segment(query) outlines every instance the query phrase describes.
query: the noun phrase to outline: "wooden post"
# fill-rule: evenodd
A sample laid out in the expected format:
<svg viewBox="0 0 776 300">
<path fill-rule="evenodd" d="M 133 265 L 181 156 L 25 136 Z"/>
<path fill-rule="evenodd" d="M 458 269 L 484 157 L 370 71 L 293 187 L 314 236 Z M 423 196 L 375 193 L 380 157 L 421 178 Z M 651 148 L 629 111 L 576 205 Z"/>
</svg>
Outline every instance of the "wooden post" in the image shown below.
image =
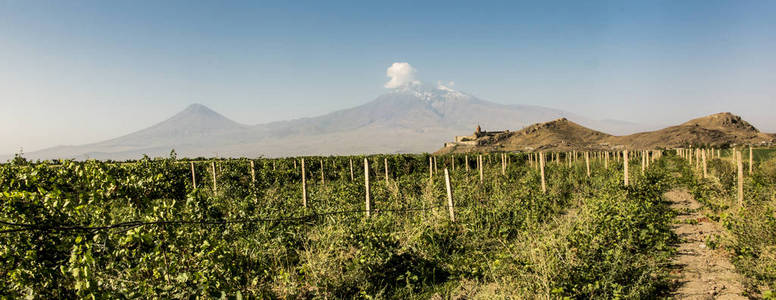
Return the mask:
<svg viewBox="0 0 776 300">
<path fill-rule="evenodd" d="M 452 156 L 451 154 L 451 160 L 452 170 L 454 173 L 456 169 L 455 166 L 455 158 L 454 153 Z"/>
<path fill-rule="evenodd" d="M 589 156 L 589 152 L 586 151 L 585 154 L 585 159 L 586 167 L 587 177 L 590 177 L 591 173 L 590 169 Z"/>
<path fill-rule="evenodd" d="M 468 160 L 468 155 L 465 155 L 465 171 L 468 173 L 470 170 L 470 168 Z"/>
<path fill-rule="evenodd" d="M 696 149 L 695 152 L 695 160 L 696 170 L 700 171 L 701 166 L 699 165 L 701 164 L 700 159 L 700 154 L 701 150 L 700 149 Z"/>
<path fill-rule="evenodd" d="M 370 217 L 371 212 L 370 201 L 370 191 L 369 176 L 369 172 L 368 159 L 364 157 L 364 163 L 365 185 L 365 197 L 366 217 Z"/>
<path fill-rule="evenodd" d="M 749 175 L 751 175 L 753 171 L 753 152 L 751 144 L 749 147 Z"/>
<path fill-rule="evenodd" d="M 297 161 L 295 158 L 294 163 L 294 170 L 298 169 L 297 168 Z"/>
<path fill-rule="evenodd" d="M 354 177 L 353 166 L 352 158 L 349 159 L 350 175 L 352 183 L 354 181 Z"/>
<path fill-rule="evenodd" d="M 325 174 L 323 161 L 324 160 L 320 159 L 321 178 L 321 183 L 322 185 L 325 184 Z"/>
<path fill-rule="evenodd" d="M 301 164 L 302 184 L 302 193 L 303 207 L 307 208 L 307 202 L 306 183 L 306 179 L 305 162 L 303 157 L 301 160 Z"/>
<path fill-rule="evenodd" d="M 252 182 L 254 182 L 256 181 L 255 172 L 255 165 L 253 160 L 251 160 L 250 163 L 251 168 L 251 172 Z"/>
<path fill-rule="evenodd" d="M 629 178 L 628 161 L 629 163 L 628 154 L 628 150 L 623 150 L 623 156 L 624 176 L 624 185 L 627 186 L 628 186 L 629 182 Z"/>
<path fill-rule="evenodd" d="M 438 173 L 437 162 L 437 157 L 435 156 L 433 156 L 434 172 L 434 173 Z"/>
<path fill-rule="evenodd" d="M 609 157 L 609 153 L 607 150 L 604 155 L 605 155 L 605 161 L 604 159 L 605 165 L 605 169 L 608 169 Z"/>
<path fill-rule="evenodd" d="M 272 164 L 273 162 L 273 171 L 276 171 L 276 164 L 274 160 L 273 160 Z"/>
<path fill-rule="evenodd" d="M 190 162 L 191 171 L 193 187 L 195 189 L 197 188 L 195 172 L 194 166 L 194 162 Z"/>
<path fill-rule="evenodd" d="M 743 206 L 743 170 L 742 155 L 740 151 L 736 151 L 737 169 L 737 178 L 738 183 L 737 188 L 737 195 L 738 205 L 739 207 Z"/>
<path fill-rule="evenodd" d="M 453 200 L 452 189 L 449 174 L 447 168 L 444 169 L 445 175 L 445 181 L 446 185 L 447 195 L 449 214 L 451 222 L 455 222 L 455 218 L 453 204 Z"/>
<path fill-rule="evenodd" d="M 707 166 L 706 157 L 706 153 L 705 151 L 701 154 L 703 169 L 703 178 L 706 179 L 707 177 Z"/>
<path fill-rule="evenodd" d="M 646 158 L 644 154 L 644 152 L 642 149 L 641 154 L 641 169 L 642 175 L 645 171 L 646 165 Z"/>
<path fill-rule="evenodd" d="M 216 173 L 215 164 L 216 163 L 211 161 L 212 174 L 213 184 L 213 191 L 216 192 L 217 190 Z"/>
<path fill-rule="evenodd" d="M 482 155 L 480 155 L 479 154 L 478 159 L 479 166 L 478 166 L 480 178 L 480 183 L 482 184 L 484 181 L 483 166 L 483 162 Z"/>
<path fill-rule="evenodd" d="M 501 157 L 502 159 L 502 175 L 505 175 L 506 167 L 506 159 L 505 154 L 502 153 Z"/>
<path fill-rule="evenodd" d="M 651 160 L 650 162 L 650 160 L 654 158 L 651 156 L 651 152 L 648 150 L 645 151 L 646 161 L 646 168 L 649 168 Z"/>
<path fill-rule="evenodd" d="M 544 164 L 544 157 L 543 152 L 539 152 L 539 163 L 540 167 L 541 181 L 542 193 L 545 194 L 546 194 L 546 188 Z"/>
<path fill-rule="evenodd" d="M 389 177 L 388 172 L 388 167 L 387 158 L 388 157 L 384 158 L 384 162 L 385 176 L 385 181 L 386 185 L 388 185 L 388 181 Z"/>
<path fill-rule="evenodd" d="M 687 157 L 689 161 L 689 163 L 692 167 L 693 162 L 692 158 L 693 158 L 692 152 L 691 149 L 690 149 L 687 154 Z"/>
<path fill-rule="evenodd" d="M 429 160 L 429 177 L 432 181 L 433 179 L 433 175 L 434 171 L 433 166 L 433 159 L 430 155 Z"/>
</svg>

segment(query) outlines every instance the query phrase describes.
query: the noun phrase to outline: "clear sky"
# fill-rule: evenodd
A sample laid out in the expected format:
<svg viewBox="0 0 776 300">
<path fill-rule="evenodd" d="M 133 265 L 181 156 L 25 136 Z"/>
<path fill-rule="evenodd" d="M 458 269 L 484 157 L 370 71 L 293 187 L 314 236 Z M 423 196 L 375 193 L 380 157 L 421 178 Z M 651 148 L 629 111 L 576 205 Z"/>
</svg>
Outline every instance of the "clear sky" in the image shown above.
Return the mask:
<svg viewBox="0 0 776 300">
<path fill-rule="evenodd" d="M 239 122 L 251 124 L 316 115 L 368 102 L 386 91 L 386 68 L 395 62 L 409 62 L 417 71 L 418 80 L 455 82 L 455 88 L 490 101 L 512 104 L 534 104 L 562 109 L 600 119 L 617 119 L 650 124 L 671 124 L 715 112 L 728 111 L 741 115 L 764 131 L 776 132 L 776 1 L 512 1 L 496 2 L 474 1 L 269 1 L 70 1 L 0 0 L 0 153 L 35 150 L 55 145 L 93 142 L 129 133 L 167 118 L 192 103 L 202 103 Z"/>
</svg>

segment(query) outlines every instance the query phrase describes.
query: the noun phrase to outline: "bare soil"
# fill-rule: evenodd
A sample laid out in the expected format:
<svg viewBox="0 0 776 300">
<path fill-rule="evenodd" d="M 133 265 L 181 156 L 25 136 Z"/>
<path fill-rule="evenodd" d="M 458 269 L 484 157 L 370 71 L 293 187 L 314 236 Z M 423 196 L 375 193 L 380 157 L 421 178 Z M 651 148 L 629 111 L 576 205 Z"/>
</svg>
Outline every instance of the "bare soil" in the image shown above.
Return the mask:
<svg viewBox="0 0 776 300">
<path fill-rule="evenodd" d="M 746 299 L 739 275 L 735 272 L 735 268 L 728 259 L 729 255 L 720 249 L 711 249 L 706 242 L 724 234 L 719 225 L 707 218 L 699 212 L 701 206 L 685 189 L 675 189 L 665 193 L 664 198 L 671 203 L 671 208 L 678 213 L 672 230 L 679 236 L 680 241 L 672 272 L 676 277 L 677 289 L 671 295 L 678 299 Z"/>
</svg>

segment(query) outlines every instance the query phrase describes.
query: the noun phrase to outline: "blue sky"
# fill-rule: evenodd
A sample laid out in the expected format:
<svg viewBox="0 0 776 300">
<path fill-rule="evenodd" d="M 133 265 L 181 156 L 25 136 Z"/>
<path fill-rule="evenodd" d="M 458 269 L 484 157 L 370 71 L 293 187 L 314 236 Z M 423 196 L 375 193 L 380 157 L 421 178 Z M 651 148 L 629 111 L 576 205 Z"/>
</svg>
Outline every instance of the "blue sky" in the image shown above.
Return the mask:
<svg viewBox="0 0 776 300">
<path fill-rule="evenodd" d="M 600 119 L 616 119 L 653 124 L 671 124 L 710 113 L 731 110 L 768 132 L 776 129 L 776 1 L 529 1 L 482 2 L 466 1 L 308 1 L 14 1 L 0 0 L 0 141 L 0 153 L 35 150 L 56 145 L 94 142 L 139 130 L 168 117 L 192 103 L 202 103 L 239 122 L 251 124 L 315 115 L 363 104 L 386 92 L 386 68 L 394 62 L 409 62 L 417 71 L 417 77 L 425 82 L 455 81 L 455 88 L 490 101 L 511 104 L 534 104 L 562 109 Z"/>
</svg>

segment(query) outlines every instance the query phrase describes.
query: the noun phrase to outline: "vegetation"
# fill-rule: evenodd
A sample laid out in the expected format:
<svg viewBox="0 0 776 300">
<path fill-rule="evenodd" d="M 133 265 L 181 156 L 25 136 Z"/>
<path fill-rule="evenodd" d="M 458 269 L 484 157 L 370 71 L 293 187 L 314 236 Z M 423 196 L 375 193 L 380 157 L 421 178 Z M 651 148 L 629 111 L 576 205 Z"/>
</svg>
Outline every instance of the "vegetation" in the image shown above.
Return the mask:
<svg viewBox="0 0 776 300">
<path fill-rule="evenodd" d="M 546 165 L 547 193 L 542 193 L 540 173 L 525 154 L 508 154 L 510 163 L 502 176 L 500 155 L 484 156 L 484 179 L 481 184 L 474 157 L 469 157 L 470 171 L 466 172 L 463 155 L 436 157 L 439 170 L 429 179 L 429 155 L 400 155 L 357 157 L 305 157 L 308 206 L 302 206 L 301 158 L 253 160 L 255 181 L 251 173 L 251 161 L 246 159 L 194 162 L 197 188 L 193 186 L 190 161 L 174 159 L 144 159 L 130 163 L 80 162 L 4 164 L 0 168 L 0 275 L 0 294 L 10 298 L 29 296 L 36 298 L 164 298 L 202 297 L 315 298 L 412 298 L 453 297 L 498 298 L 510 297 L 645 298 L 658 297 L 669 291 L 668 267 L 676 238 L 670 229 L 673 213 L 662 199 L 662 193 L 677 183 L 708 185 L 697 179 L 679 157 L 665 156 L 641 173 L 640 158 L 631 158 L 630 186 L 623 186 L 622 163 L 611 158 L 608 169 L 600 159 L 591 163 L 592 174 L 587 177 L 584 159 L 569 166 L 564 158 Z M 756 258 L 773 254 L 773 238 L 769 246 L 742 239 L 739 249 L 751 249 L 752 260 L 738 259 L 738 265 L 754 264 L 751 270 L 766 270 Z M 454 198 L 455 223 L 448 216 L 443 168 L 450 169 Z M 371 217 L 365 216 L 364 158 L 370 161 Z M 757 225 L 733 222 L 749 216 L 741 216 L 726 223 L 733 232 L 743 231 L 734 226 L 755 226 L 766 231 L 770 218 Z M 757 213 L 773 216 L 773 197 Z M 756 175 L 749 181 L 748 196 L 766 192 L 755 188 Z M 389 180 L 384 177 L 384 161 L 389 164 Z M 351 181 L 350 164 L 352 160 L 355 179 Z M 697 188 L 695 193 L 709 193 L 707 188 Z M 215 189 L 211 171 L 215 166 Z"/>
<path fill-rule="evenodd" d="M 710 177 L 703 179 L 700 172 L 689 170 L 686 178 L 691 178 L 689 183 L 696 198 L 708 209 L 709 217 L 721 223 L 728 232 L 727 236 L 721 237 L 721 241 L 714 240 L 706 243 L 720 246 L 732 253 L 732 260 L 738 271 L 747 278 L 745 284 L 751 296 L 760 296 L 770 299 L 776 299 L 776 227 L 776 152 L 772 149 L 755 149 L 753 152 L 754 166 L 752 175 L 748 173 L 748 151 L 743 151 L 744 173 L 744 201 L 742 207 L 737 204 L 737 170 L 734 162 L 728 156 L 721 159 L 714 159 L 709 162 Z"/>
</svg>

